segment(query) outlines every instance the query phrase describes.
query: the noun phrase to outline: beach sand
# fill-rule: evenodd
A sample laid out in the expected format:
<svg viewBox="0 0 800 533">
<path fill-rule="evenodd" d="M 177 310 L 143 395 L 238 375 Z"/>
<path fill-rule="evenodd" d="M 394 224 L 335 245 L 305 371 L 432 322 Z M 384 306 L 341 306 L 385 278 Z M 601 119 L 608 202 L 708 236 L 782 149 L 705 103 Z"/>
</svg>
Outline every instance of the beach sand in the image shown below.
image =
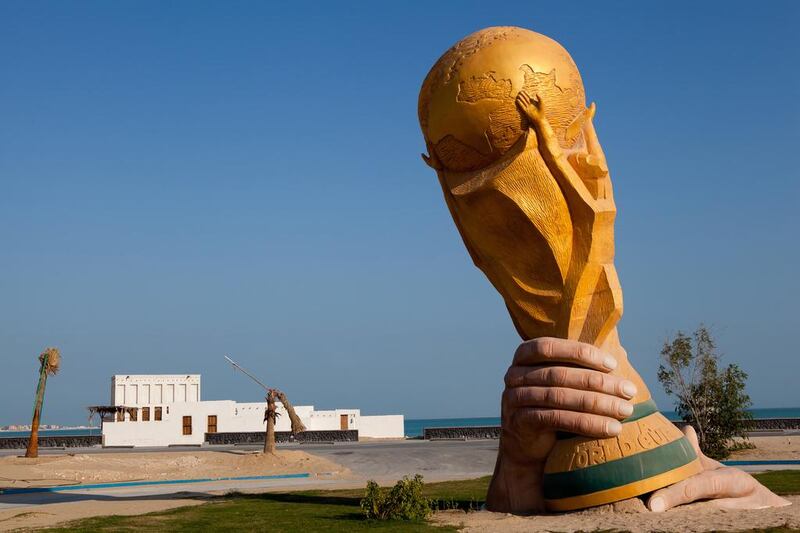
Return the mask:
<svg viewBox="0 0 800 533">
<path fill-rule="evenodd" d="M 794 504 L 785 508 L 754 510 L 727 510 L 719 508 L 712 502 L 704 502 L 683 506 L 658 514 L 649 512 L 641 499 L 633 499 L 618 503 L 567 514 L 530 517 L 517 517 L 500 513 L 483 512 L 469 513 L 447 511 L 435 514 L 435 522 L 444 525 L 463 526 L 463 531 L 471 533 L 500 531 L 517 532 L 560 532 L 604 530 L 608 529 L 628 531 L 632 533 L 666 531 L 696 532 L 717 531 L 738 531 L 750 529 L 782 526 L 792 528 L 800 528 L 800 495 L 785 497 Z M 729 460 L 800 460 L 800 436 L 763 436 L 748 439 L 757 448 L 733 452 Z"/>
<path fill-rule="evenodd" d="M 325 459 L 301 451 L 279 450 L 276 455 L 266 455 L 250 452 L 223 452 L 213 451 L 179 452 L 109 453 L 46 455 L 33 460 L 15 456 L 0 458 L 0 488 L 16 488 L 128 481 L 211 478 L 300 473 L 334 473 L 338 476 L 348 476 L 349 470 Z"/>
<path fill-rule="evenodd" d="M 662 513 L 653 513 L 647 510 L 642 500 L 634 499 L 577 512 L 555 515 L 519 517 L 502 513 L 449 511 L 435 513 L 434 522 L 440 525 L 458 526 L 466 533 L 484 533 L 500 531 L 512 533 L 518 532 L 537 533 L 607 530 L 643 533 L 672 531 L 691 533 L 713 531 L 734 531 L 781 526 L 789 528 L 800 528 L 800 496 L 788 496 L 793 505 L 787 507 L 755 510 L 725 510 L 710 502 L 702 502 L 678 507 Z"/>
<path fill-rule="evenodd" d="M 756 449 L 735 451 L 729 458 L 731 460 L 800 460 L 800 436 L 767 436 L 763 437 L 750 437 L 749 442 L 756 446 Z"/>
<path fill-rule="evenodd" d="M 21 457 L 0 457 L 0 488 L 18 488 L 128 481 L 212 478 L 300 473 L 325 474 L 326 479 L 350 479 L 350 470 L 328 460 L 301 451 L 279 450 L 276 455 L 266 455 L 249 452 L 222 452 L 208 451 L 186 452 L 107 453 L 47 455 L 34 460 Z M 104 515 L 136 515 L 187 506 L 199 505 L 223 493 L 215 492 L 207 494 L 178 493 L 146 498 L 91 498 L 61 503 L 40 504 L 8 509 L 0 511 L 0 531 L 41 528 L 88 517 Z"/>
</svg>

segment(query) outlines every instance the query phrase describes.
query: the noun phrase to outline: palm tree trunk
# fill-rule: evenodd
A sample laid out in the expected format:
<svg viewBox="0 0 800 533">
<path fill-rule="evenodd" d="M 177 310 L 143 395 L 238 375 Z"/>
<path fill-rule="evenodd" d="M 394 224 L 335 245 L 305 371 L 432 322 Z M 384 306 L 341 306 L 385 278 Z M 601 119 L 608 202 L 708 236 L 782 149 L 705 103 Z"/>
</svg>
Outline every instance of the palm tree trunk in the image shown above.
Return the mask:
<svg viewBox="0 0 800 533">
<path fill-rule="evenodd" d="M 31 425 L 31 431 L 25 457 L 30 458 L 38 458 L 38 435 L 47 377 L 47 359 L 46 357 L 41 361 L 39 381 L 37 388 L 33 415 L 33 419 Z"/>
<path fill-rule="evenodd" d="M 306 430 L 306 428 L 300 418 L 295 411 L 294 408 L 288 400 L 283 392 L 277 389 L 275 392 L 278 399 L 287 411 L 291 424 L 291 433 L 295 435 Z"/>
<path fill-rule="evenodd" d="M 270 389 L 267 395 L 267 407 L 265 415 L 266 421 L 266 431 L 264 447 L 264 453 L 274 454 L 276 445 L 275 442 L 275 425 L 277 413 L 276 414 L 275 394 L 274 390 Z"/>
</svg>

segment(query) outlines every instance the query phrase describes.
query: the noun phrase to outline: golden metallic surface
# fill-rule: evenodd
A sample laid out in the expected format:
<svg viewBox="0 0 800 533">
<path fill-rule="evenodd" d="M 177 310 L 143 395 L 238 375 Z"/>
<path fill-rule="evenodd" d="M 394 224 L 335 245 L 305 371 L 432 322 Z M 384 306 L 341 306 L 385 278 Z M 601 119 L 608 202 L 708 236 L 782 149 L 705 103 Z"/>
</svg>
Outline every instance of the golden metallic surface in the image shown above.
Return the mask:
<svg viewBox="0 0 800 533">
<path fill-rule="evenodd" d="M 595 104 L 587 108 L 580 74 L 566 50 L 550 38 L 522 28 L 497 27 L 480 30 L 457 43 L 435 63 L 422 85 L 419 100 L 419 119 L 429 153 L 422 157 L 437 173 L 451 215 L 476 266 L 481 269 L 501 295 L 522 339 L 549 336 L 571 339 L 594 344 L 616 357 L 620 364 L 613 373 L 633 381 L 639 391 L 632 401 L 637 404 L 650 398 L 649 390 L 629 363 L 615 328 L 623 312 L 622 292 L 614 264 L 614 224 L 616 209 L 607 163 L 593 125 Z M 556 446 L 549 456 L 547 468 L 552 469 L 576 456 L 578 443 Z M 663 428 L 670 423 L 658 413 L 656 426 Z M 615 439 L 597 445 L 610 450 L 617 446 Z M 622 434 L 637 430 L 625 426 Z M 643 482 L 632 486 L 651 486 Z"/>
<path fill-rule="evenodd" d="M 568 127 L 585 107 L 584 91 L 579 72 L 566 50 L 553 40 L 541 34 L 515 27 L 494 27 L 479 31 L 465 38 L 445 53 L 431 70 L 424 83 L 419 98 L 419 119 L 426 139 L 433 144 L 437 156 L 448 169 L 459 171 L 477 170 L 498 159 L 523 135 L 526 127 L 515 105 L 515 99 L 520 90 L 542 94 L 550 103 L 549 118 L 559 133 L 559 139 L 565 148 L 574 142 L 581 130 L 573 127 L 567 137 Z"/>
<path fill-rule="evenodd" d="M 615 502 L 651 492 L 678 482 L 702 472 L 703 468 L 698 458 L 685 465 L 649 478 L 611 489 L 597 492 L 591 494 L 560 499 L 546 500 L 545 503 L 549 511 L 562 512 L 576 510 Z"/>
</svg>

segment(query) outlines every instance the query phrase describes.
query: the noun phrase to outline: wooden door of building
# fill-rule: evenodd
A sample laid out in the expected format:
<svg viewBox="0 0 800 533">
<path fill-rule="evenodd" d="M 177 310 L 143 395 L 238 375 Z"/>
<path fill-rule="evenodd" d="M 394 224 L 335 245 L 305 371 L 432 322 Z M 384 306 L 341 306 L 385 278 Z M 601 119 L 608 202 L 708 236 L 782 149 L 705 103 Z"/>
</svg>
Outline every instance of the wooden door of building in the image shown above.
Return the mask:
<svg viewBox="0 0 800 533">
<path fill-rule="evenodd" d="M 217 433 L 217 416 L 215 415 L 208 415 L 207 426 L 207 433 Z"/>
<path fill-rule="evenodd" d="M 343 414 L 341 415 L 340 416 L 340 426 L 341 430 L 347 430 L 349 429 L 348 420 L 348 415 L 344 414 Z"/>
</svg>

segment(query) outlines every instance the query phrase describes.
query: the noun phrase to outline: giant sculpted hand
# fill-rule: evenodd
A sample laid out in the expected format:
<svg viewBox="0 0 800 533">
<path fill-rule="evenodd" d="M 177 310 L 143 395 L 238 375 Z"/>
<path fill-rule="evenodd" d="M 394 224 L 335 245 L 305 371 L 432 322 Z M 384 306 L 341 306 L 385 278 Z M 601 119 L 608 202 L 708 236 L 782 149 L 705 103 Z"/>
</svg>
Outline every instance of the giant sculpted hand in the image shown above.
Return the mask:
<svg viewBox="0 0 800 533">
<path fill-rule="evenodd" d="M 539 338 L 522 343 L 518 348 L 505 378 L 505 388 L 501 403 L 502 434 L 496 467 L 487 497 L 487 508 L 494 511 L 522 514 L 543 511 L 542 478 L 546 459 L 556 440 L 555 431 L 565 431 L 592 437 L 613 437 L 621 432 L 621 420 L 632 414 L 633 406 L 629 400 L 637 393 L 634 383 L 607 373 L 617 367 L 616 359 L 593 346 L 575 341 L 553 338 Z"/>
<path fill-rule="evenodd" d="M 502 434 L 496 466 L 487 497 L 487 508 L 492 511 L 526 514 L 544 511 L 542 480 L 545 461 L 555 442 L 555 431 L 565 431 L 591 437 L 611 437 L 620 434 L 622 420 L 631 414 L 633 406 L 628 400 L 637 394 L 633 383 L 608 373 L 618 365 L 615 359 L 589 344 L 554 338 L 539 338 L 521 343 L 506 374 L 501 406 Z M 743 471 L 724 466 L 701 453 L 694 430 L 688 426 L 685 431 L 704 467 L 703 472 L 652 494 L 648 501 L 648 508 L 657 512 L 702 499 L 714 499 L 718 505 L 729 508 L 757 508 L 790 505 L 788 501 L 776 495 Z"/>
<path fill-rule="evenodd" d="M 648 501 L 648 506 L 652 511 L 661 512 L 679 505 L 705 499 L 713 499 L 715 504 L 727 509 L 755 509 L 791 505 L 789 501 L 776 495 L 744 471 L 731 467 L 727 467 L 716 461 L 705 456 L 700 449 L 696 433 L 690 425 L 684 429 L 685 435 L 693 446 L 704 468 L 703 472 L 668 487 L 659 490 L 652 494 Z"/>
</svg>

